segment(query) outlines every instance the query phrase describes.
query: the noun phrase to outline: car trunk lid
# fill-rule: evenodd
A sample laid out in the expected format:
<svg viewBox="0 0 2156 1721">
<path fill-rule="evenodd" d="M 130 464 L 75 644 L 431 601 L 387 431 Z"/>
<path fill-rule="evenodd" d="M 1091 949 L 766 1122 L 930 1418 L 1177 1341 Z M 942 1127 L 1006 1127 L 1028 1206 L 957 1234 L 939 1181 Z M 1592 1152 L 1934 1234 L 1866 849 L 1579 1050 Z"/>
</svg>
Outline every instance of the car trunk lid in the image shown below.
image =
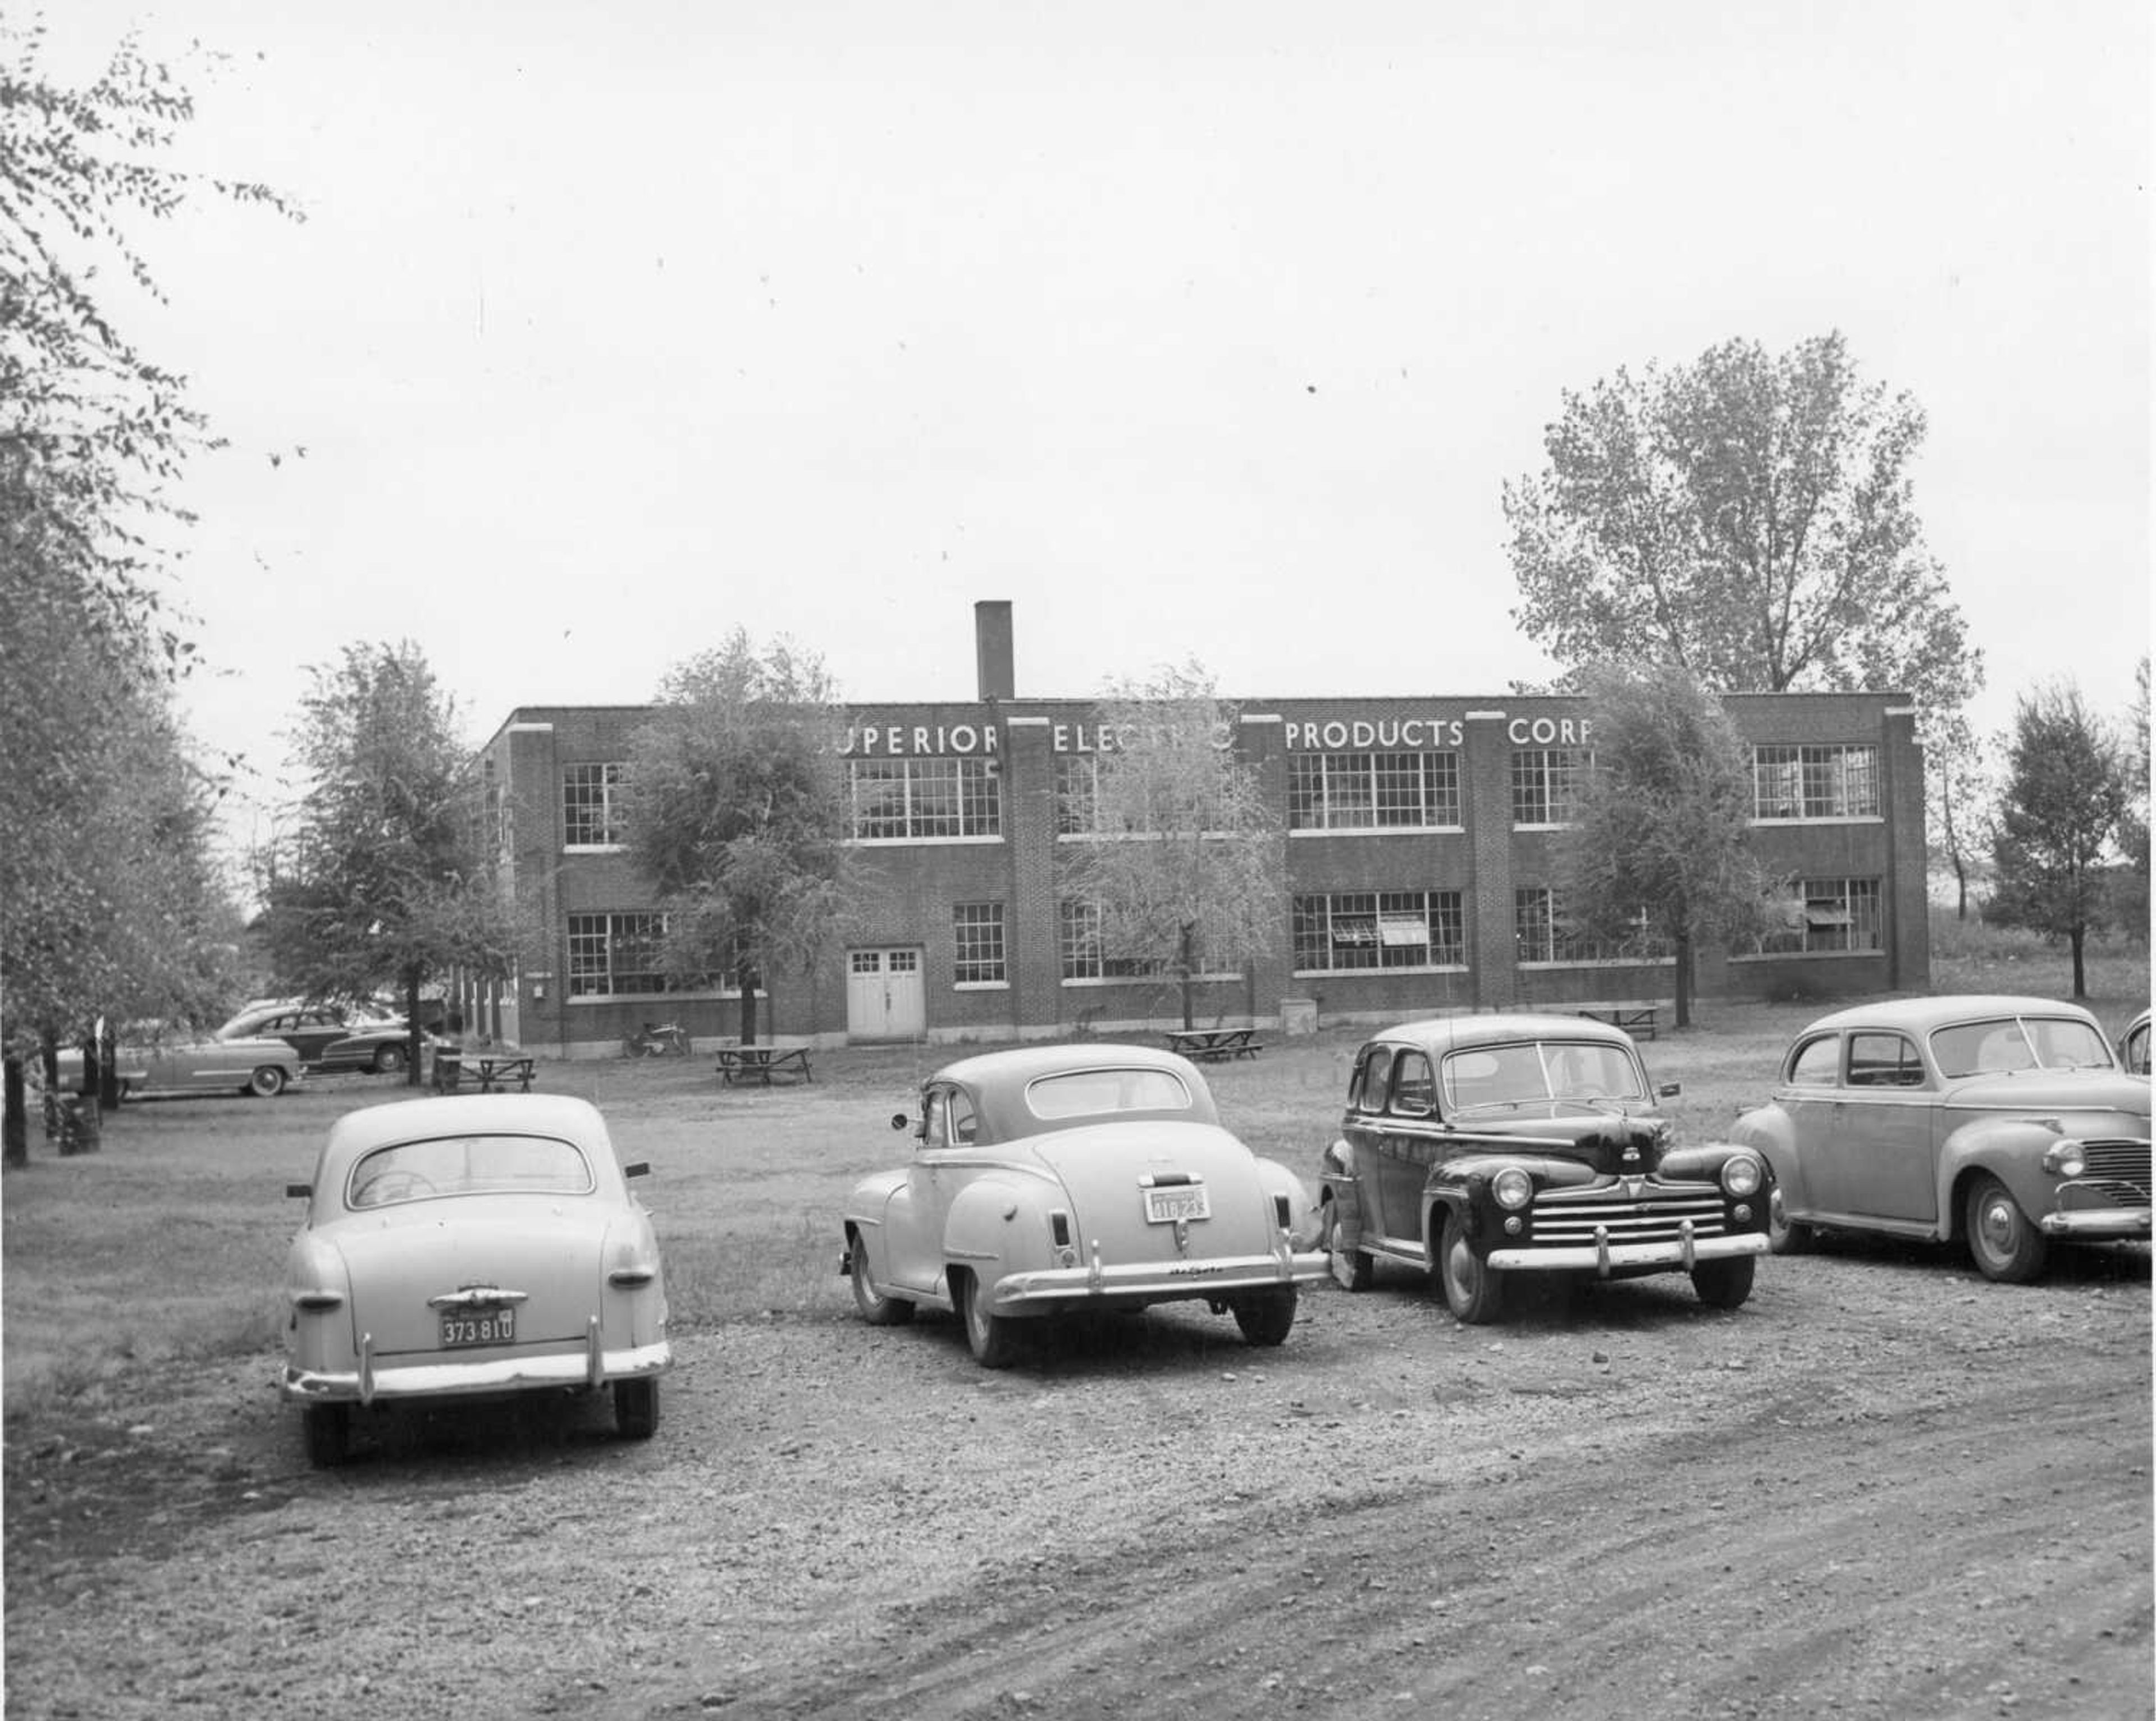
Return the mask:
<svg viewBox="0 0 2156 1721">
<path fill-rule="evenodd" d="M 1080 1244 L 1089 1250 L 1096 1241 L 1112 1259 L 1262 1255 L 1272 1247 L 1277 1227 L 1247 1149 L 1229 1132 L 1214 1125 L 1164 1121 L 1147 1126 L 1143 1145 L 1132 1145 L 1133 1126 L 1127 1123 L 1061 1131 L 1038 1145 L 1038 1155 L 1060 1179 L 1070 1200 Z M 1163 1211 L 1188 1210 L 1191 1193 L 1203 1190 L 1206 1216 L 1188 1220 L 1179 1241 L 1173 1219 L 1147 1220 L 1148 1186 Z"/>
</svg>

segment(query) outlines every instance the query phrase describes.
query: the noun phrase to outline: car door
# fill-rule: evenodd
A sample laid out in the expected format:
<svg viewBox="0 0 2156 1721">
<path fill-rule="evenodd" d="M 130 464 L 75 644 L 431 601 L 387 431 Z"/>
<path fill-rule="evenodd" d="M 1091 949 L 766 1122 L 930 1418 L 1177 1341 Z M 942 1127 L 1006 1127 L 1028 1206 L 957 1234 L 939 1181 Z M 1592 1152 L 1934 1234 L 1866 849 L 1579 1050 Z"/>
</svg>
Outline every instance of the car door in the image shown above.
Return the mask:
<svg viewBox="0 0 2156 1721">
<path fill-rule="evenodd" d="M 1932 1135 L 1938 1101 L 1917 1047 L 1904 1034 L 1887 1029 L 1856 1029 L 1849 1032 L 1835 1133 L 1835 1150 L 1828 1161 L 1831 1180 L 1828 1193 L 1836 1212 L 1904 1223 L 1931 1223 L 1938 1217 Z"/>
<path fill-rule="evenodd" d="M 1438 1156 L 1435 1078 L 1429 1055 L 1417 1047 L 1400 1048 L 1394 1061 L 1378 1146 L 1378 1201 L 1380 1231 L 1392 1248 L 1418 1256 L 1424 1247 L 1422 1217 L 1428 1173 Z"/>
<path fill-rule="evenodd" d="M 943 1236 L 950 1206 L 959 1189 L 985 1168 L 985 1159 L 973 1150 L 978 1120 L 970 1096 L 954 1086 L 934 1083 L 924 1094 L 921 1125 L 905 1183 L 894 1192 L 884 1221 L 888 1249 L 887 1275 L 890 1283 L 924 1293 L 944 1294 Z"/>
<path fill-rule="evenodd" d="M 1796 1170 L 1782 1194 L 1789 1210 L 1801 1214 L 1830 1210 L 1829 1193 L 1839 1177 L 1834 1165 L 1840 1151 L 1837 1139 L 1840 1100 L 1841 1036 L 1831 1031 L 1804 1038 L 1791 1052 L 1776 1099 L 1789 1119 L 1791 1146 Z"/>
</svg>

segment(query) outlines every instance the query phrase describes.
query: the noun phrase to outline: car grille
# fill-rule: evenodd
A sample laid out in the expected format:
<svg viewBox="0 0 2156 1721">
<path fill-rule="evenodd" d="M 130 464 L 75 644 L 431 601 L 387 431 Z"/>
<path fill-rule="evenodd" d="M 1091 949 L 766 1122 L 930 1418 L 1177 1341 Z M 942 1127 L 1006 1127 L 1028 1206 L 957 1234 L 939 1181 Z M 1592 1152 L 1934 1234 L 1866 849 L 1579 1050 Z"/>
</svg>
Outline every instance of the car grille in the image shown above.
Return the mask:
<svg viewBox="0 0 2156 1721">
<path fill-rule="evenodd" d="M 2151 1206 L 2151 1143 L 2145 1140 L 2117 1139 L 2090 1140 L 2082 1143 L 2087 1167 L 2082 1181 L 2099 1185 L 2118 1206 Z"/>
<path fill-rule="evenodd" d="M 1599 1229 L 1605 1228 L 1610 1243 L 1676 1242 L 1686 1221 L 1695 1237 L 1718 1237 L 1727 1233 L 1725 1206 L 1718 1192 L 1695 1196 L 1649 1198 L 1639 1201 L 1609 1200 L 1538 1203 L 1534 1209 L 1532 1243 L 1539 1247 L 1593 1246 Z"/>
</svg>

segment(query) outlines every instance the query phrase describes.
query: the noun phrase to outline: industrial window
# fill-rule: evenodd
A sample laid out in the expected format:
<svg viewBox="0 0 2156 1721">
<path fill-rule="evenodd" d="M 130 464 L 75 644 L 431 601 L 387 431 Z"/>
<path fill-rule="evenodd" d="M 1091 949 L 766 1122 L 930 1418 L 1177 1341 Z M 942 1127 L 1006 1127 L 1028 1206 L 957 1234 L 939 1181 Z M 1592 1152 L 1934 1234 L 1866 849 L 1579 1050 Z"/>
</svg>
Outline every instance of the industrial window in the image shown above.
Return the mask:
<svg viewBox="0 0 2156 1721">
<path fill-rule="evenodd" d="M 1871 745 L 1775 744 L 1755 745 L 1753 755 L 1754 817 L 1760 820 L 1810 820 L 1879 817 L 1881 812 L 1877 749 Z"/>
<path fill-rule="evenodd" d="M 1882 949 L 1881 885 L 1877 878 L 1803 878 L 1786 902 L 1781 925 L 1762 940 L 1761 949 L 1766 955 L 1878 950 Z"/>
<path fill-rule="evenodd" d="M 657 993 L 673 989 L 663 970 L 660 952 L 665 929 L 665 917 L 659 913 L 572 914 L 567 916 L 568 996 L 586 997 Z"/>
<path fill-rule="evenodd" d="M 954 904 L 954 980 L 957 985 L 1000 983 L 1007 981 L 1004 904 L 993 902 Z"/>
<path fill-rule="evenodd" d="M 1348 971 L 1464 966 L 1466 958 L 1461 893 L 1455 891 L 1405 891 L 1297 895 L 1291 904 L 1293 962 L 1297 973 Z"/>
<path fill-rule="evenodd" d="M 1548 826 L 1568 824 L 1576 819 L 1580 783 L 1593 756 L 1584 750 L 1570 748 L 1515 750 L 1511 756 L 1512 822 L 1516 826 Z"/>
<path fill-rule="evenodd" d="M 1515 890 L 1515 929 L 1517 960 L 1522 963 L 1564 963 L 1580 964 L 1666 960 L 1672 953 L 1668 940 L 1651 929 L 1643 910 L 1621 938 L 1596 940 L 1579 933 L 1568 925 L 1561 899 L 1549 887 L 1527 887 Z"/>
<path fill-rule="evenodd" d="M 849 766 L 851 804 L 850 837 L 860 841 L 911 841 L 962 837 L 991 837 L 1001 835 L 999 780 L 994 761 L 969 758 L 850 760 Z"/>
<path fill-rule="evenodd" d="M 622 796 L 627 777 L 627 766 L 619 762 L 572 765 L 565 768 L 563 800 L 565 846 L 574 848 L 618 846 L 622 840 L 620 820 Z"/>
<path fill-rule="evenodd" d="M 1163 972 L 1167 965 L 1158 958 L 1111 955 L 1105 952 L 1102 931 L 1103 918 L 1097 904 L 1065 899 L 1059 903 L 1059 937 L 1061 977 L 1065 980 L 1141 979 L 1156 976 Z"/>
<path fill-rule="evenodd" d="M 1289 761 L 1289 827 L 1295 830 L 1457 827 L 1461 822 L 1458 755 L 1450 751 L 1401 752 L 1294 754 Z"/>
</svg>

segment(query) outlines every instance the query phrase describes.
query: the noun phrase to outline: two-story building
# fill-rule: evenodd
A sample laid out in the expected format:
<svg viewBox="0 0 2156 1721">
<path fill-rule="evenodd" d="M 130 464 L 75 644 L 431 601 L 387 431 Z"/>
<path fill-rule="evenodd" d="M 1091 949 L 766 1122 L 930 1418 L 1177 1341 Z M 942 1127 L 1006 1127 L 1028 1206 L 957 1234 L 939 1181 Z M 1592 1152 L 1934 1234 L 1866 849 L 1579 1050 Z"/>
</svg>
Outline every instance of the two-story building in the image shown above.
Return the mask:
<svg viewBox="0 0 2156 1721">
<path fill-rule="evenodd" d="M 1650 941 L 1593 945 L 1568 935 L 1555 888 L 1553 845 L 1594 742 L 1584 701 L 1573 697 L 1425 694 L 1393 698 L 1234 699 L 1234 746 L 1276 812 L 1286 850 L 1279 935 L 1270 953 L 1199 983 L 1204 1020 L 1301 1027 L 1439 1012 L 1655 1000 L 1674 995 L 1671 958 Z M 762 1022 L 770 1034 L 823 1043 L 919 1038 L 991 1041 L 1172 1025 L 1180 1020 L 1177 984 L 1102 949 L 1095 909 L 1059 894 L 1059 849 L 1085 840 L 1091 774 L 1108 741 L 1091 701 L 1016 697 L 1009 604 L 977 605 L 978 688 L 973 700 L 851 707 L 844 747 L 851 831 L 866 882 L 844 934 L 808 972 L 763 975 Z M 475 1030 L 557 1055 L 610 1055 L 644 1022 L 677 1021 L 700 1041 L 734 1033 L 738 1001 L 723 986 L 679 990 L 658 969 L 654 895 L 621 846 L 616 816 L 629 737 L 648 708 L 563 706 L 516 709 L 484 748 L 503 885 L 520 904 L 533 942 L 515 975 L 457 977 L 458 1004 Z M 1755 848 L 1789 889 L 1786 921 L 1738 949 L 1698 953 L 1699 994 L 1762 997 L 1920 989 L 1928 984 L 1922 774 L 1912 706 L 1894 694 L 1730 695 L 1724 704 L 1752 751 Z"/>
</svg>

